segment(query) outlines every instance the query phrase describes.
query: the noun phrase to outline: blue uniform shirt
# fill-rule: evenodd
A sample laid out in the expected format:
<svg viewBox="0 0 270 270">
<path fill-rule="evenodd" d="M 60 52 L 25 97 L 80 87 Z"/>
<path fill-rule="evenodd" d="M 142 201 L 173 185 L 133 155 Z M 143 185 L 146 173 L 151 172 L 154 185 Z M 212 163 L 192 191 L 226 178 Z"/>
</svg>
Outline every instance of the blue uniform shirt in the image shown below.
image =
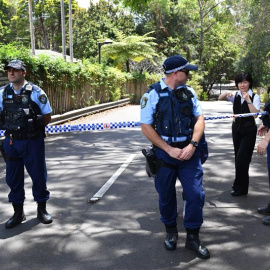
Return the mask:
<svg viewBox="0 0 270 270">
<path fill-rule="evenodd" d="M 33 85 L 31 96 L 32 101 L 34 101 L 39 107 L 41 111 L 42 115 L 48 114 L 52 112 L 52 107 L 51 109 L 50 103 L 45 92 L 42 89 L 35 85 Z M 3 92 L 5 87 L 4 86 L 0 88 L 0 111 L 4 110 L 3 109 Z M 11 82 L 10 84 L 11 88 L 12 88 L 15 94 L 19 94 L 21 91 L 23 87 L 18 91 L 15 91 Z M 47 98 L 46 99 L 42 98 L 44 99 L 39 98 L 42 96 Z M 40 100 L 40 99 L 44 101 L 42 103 Z"/>
<path fill-rule="evenodd" d="M 157 92 L 153 89 L 147 93 L 145 93 L 141 99 L 141 123 L 146 124 L 152 125 L 154 120 L 153 121 L 153 116 L 155 112 L 157 103 L 158 103 L 159 99 Z M 193 107 L 193 114 L 196 118 L 197 117 L 203 114 L 202 111 L 200 103 L 195 92 L 191 87 L 185 85 L 181 85 L 176 88 L 180 88 L 184 86 L 188 88 L 187 89 L 191 91 L 194 96 L 192 99 Z M 161 87 L 161 89 L 164 89 L 168 87 L 165 83 L 163 77 L 160 81 Z M 170 92 L 171 91 L 173 90 L 169 88 Z"/>
</svg>

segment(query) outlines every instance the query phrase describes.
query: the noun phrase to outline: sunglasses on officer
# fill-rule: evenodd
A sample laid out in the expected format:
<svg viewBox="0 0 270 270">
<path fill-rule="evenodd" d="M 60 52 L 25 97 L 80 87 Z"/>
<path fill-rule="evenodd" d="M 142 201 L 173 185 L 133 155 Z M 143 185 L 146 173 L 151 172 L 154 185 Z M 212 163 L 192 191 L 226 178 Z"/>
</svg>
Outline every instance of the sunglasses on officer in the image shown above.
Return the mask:
<svg viewBox="0 0 270 270">
<path fill-rule="evenodd" d="M 182 70 L 179 70 L 179 72 L 184 72 L 188 77 L 189 73 L 189 70 L 184 69 L 180 69 Z"/>
</svg>

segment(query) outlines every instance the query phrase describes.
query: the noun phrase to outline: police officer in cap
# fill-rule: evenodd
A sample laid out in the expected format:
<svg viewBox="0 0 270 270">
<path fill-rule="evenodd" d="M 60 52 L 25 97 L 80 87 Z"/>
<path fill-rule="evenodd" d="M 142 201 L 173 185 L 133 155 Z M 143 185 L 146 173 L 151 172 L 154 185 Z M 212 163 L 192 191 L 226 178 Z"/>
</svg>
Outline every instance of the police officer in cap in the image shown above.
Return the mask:
<svg viewBox="0 0 270 270">
<path fill-rule="evenodd" d="M 24 181 L 24 165 L 32 181 L 32 192 L 34 199 L 37 203 L 37 217 L 42 223 L 47 224 L 52 223 L 52 218 L 46 209 L 46 202 L 49 198 L 49 192 L 46 185 L 47 179 L 47 171 L 45 161 L 45 148 L 44 144 L 45 130 L 46 125 L 50 122 L 52 109 L 44 91 L 37 86 L 25 80 L 26 72 L 26 65 L 20 60 L 11 60 L 5 68 L 7 70 L 9 83 L 5 86 L 0 88 L 0 110 L 1 114 L 0 129 L 5 130 L 5 138 L 3 142 L 1 151 L 6 163 L 6 181 L 11 190 L 8 197 L 14 208 L 14 214 L 5 224 L 5 228 L 12 228 L 18 225 L 26 219 L 23 208 L 25 198 Z"/>
<path fill-rule="evenodd" d="M 175 250 L 177 245 L 178 235 L 176 217 L 177 219 L 176 179 L 178 178 L 181 182 L 186 201 L 184 224 L 187 233 L 185 246 L 187 249 L 195 251 L 199 258 L 204 259 L 210 258 L 210 254 L 207 248 L 200 243 L 199 234 L 200 228 L 203 222 L 203 208 L 205 195 L 202 183 L 203 173 L 198 144 L 204 132 L 205 125 L 201 107 L 194 90 L 186 84 L 190 70 L 198 70 L 198 66 L 192 65 L 184 58 L 180 55 L 175 55 L 166 59 L 163 65 L 165 77 L 158 82 L 151 86 L 149 90 L 143 96 L 141 100 L 141 128 L 143 133 L 154 146 L 155 156 L 159 167 L 155 179 L 155 185 L 156 189 L 159 194 L 159 207 L 161 216 L 161 220 L 165 226 L 166 234 L 164 245 L 167 250 Z"/>
</svg>

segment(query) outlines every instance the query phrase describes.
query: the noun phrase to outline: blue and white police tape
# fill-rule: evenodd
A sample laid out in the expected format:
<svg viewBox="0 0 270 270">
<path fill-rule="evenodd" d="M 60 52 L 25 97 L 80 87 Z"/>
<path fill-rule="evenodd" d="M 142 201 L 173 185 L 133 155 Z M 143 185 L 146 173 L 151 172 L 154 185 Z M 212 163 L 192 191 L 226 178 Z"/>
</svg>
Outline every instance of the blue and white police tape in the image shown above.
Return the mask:
<svg viewBox="0 0 270 270">
<path fill-rule="evenodd" d="M 268 112 L 264 111 L 262 112 L 253 113 L 239 114 L 232 115 L 222 116 L 223 115 L 219 116 L 208 117 L 206 116 L 203 118 L 206 120 L 213 120 L 222 119 L 231 118 L 244 117 L 255 116 L 268 114 Z"/>
<path fill-rule="evenodd" d="M 51 125 L 46 127 L 45 132 L 49 134 L 61 133 L 79 131 L 83 131 L 104 130 L 117 129 L 124 128 L 137 127 L 141 125 L 140 122 L 130 121 L 126 121 L 128 122 L 121 122 L 99 123 L 88 124 L 68 125 Z M 213 120 L 234 118 L 241 117 L 245 117 L 263 115 L 267 114 L 268 113 L 263 111 L 263 112 L 254 113 L 240 114 L 235 115 L 219 116 L 211 116 L 209 117 L 205 116 L 205 120 Z M 4 130 L 0 130 L 0 136 L 3 136 L 5 131 Z"/>
<path fill-rule="evenodd" d="M 117 122 L 105 123 L 85 124 L 71 125 L 47 126 L 46 129 L 46 133 L 61 133 L 65 132 L 82 131 L 102 130 L 107 129 L 115 129 L 131 127 L 135 127 L 140 126 L 140 122 L 130 121 L 126 122 Z"/>
</svg>

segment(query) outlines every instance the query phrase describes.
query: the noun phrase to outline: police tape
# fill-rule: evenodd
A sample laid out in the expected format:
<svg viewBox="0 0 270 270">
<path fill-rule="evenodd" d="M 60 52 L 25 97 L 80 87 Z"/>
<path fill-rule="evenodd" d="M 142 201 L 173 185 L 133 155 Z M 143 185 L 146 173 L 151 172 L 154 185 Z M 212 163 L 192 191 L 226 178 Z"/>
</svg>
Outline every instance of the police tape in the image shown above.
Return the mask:
<svg viewBox="0 0 270 270">
<path fill-rule="evenodd" d="M 265 111 L 261 112 L 253 113 L 240 114 L 238 114 L 223 116 L 217 116 L 209 117 L 205 116 L 204 119 L 207 120 L 214 120 L 221 119 L 232 118 L 245 117 L 256 116 L 261 115 L 265 115 L 269 113 Z"/>
<path fill-rule="evenodd" d="M 70 125 L 50 125 L 46 127 L 45 132 L 49 134 L 62 133 L 68 132 L 83 131 L 105 130 L 117 129 L 126 128 L 138 127 L 142 124 L 139 122 L 132 121 L 128 121 L 126 122 L 121 122 L 99 123 L 86 124 Z M 241 114 L 221 116 L 205 116 L 204 119 L 207 120 L 232 119 L 231 118 L 245 117 L 262 115 L 269 114 L 266 112 L 259 112 L 257 113 L 253 113 Z M 4 130 L 0 130 L 0 136 L 4 136 Z"/>
<path fill-rule="evenodd" d="M 84 131 L 103 130 L 126 128 L 136 127 L 140 126 L 140 122 L 130 121 L 126 122 L 114 122 L 106 123 L 86 124 L 71 125 L 47 126 L 45 132 L 47 133 L 61 133 L 65 132 Z"/>
</svg>

